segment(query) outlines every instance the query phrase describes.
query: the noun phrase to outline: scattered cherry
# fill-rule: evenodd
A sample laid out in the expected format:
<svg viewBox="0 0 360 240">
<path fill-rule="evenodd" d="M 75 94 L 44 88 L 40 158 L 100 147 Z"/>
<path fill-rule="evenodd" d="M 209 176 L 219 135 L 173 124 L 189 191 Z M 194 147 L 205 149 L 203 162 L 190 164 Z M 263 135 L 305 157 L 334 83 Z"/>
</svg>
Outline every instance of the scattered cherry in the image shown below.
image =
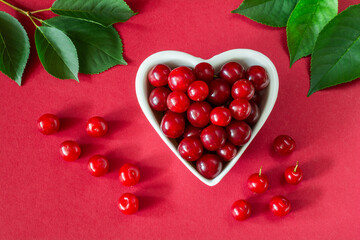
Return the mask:
<svg viewBox="0 0 360 240">
<path fill-rule="evenodd" d="M 96 156 L 91 157 L 88 162 L 88 169 L 91 175 L 98 177 L 103 175 L 107 173 L 109 169 L 109 163 L 107 159 L 103 156 L 99 155 L 94 155 Z"/>
<path fill-rule="evenodd" d="M 43 114 L 37 121 L 37 126 L 40 132 L 46 135 L 50 135 L 55 133 L 59 130 L 60 126 L 60 121 L 58 117 L 53 114 Z"/>
<path fill-rule="evenodd" d="M 272 198 L 269 204 L 270 209 L 273 213 L 274 215 L 279 216 L 284 216 L 290 212 L 291 205 L 289 200 L 283 196 L 276 196 Z"/>
<path fill-rule="evenodd" d="M 193 126 L 201 128 L 206 126 L 210 121 L 210 115 L 212 108 L 210 104 L 204 101 L 200 102 L 193 102 L 189 107 L 187 113 L 187 118 L 188 120 Z"/>
<path fill-rule="evenodd" d="M 273 143 L 273 147 L 274 151 L 282 155 L 287 155 L 293 152 L 295 148 L 296 145 L 294 140 L 289 136 L 285 135 L 281 135 L 277 137 L 276 137 Z"/>
<path fill-rule="evenodd" d="M 202 101 L 206 99 L 208 97 L 209 93 L 209 89 L 207 84 L 203 81 L 195 81 L 191 83 L 187 91 L 189 98 L 194 101 Z"/>
<path fill-rule="evenodd" d="M 177 138 L 181 136 L 184 132 L 185 128 L 185 118 L 183 114 L 171 112 L 172 111 L 167 111 L 163 117 L 161 123 L 161 128 L 163 132 L 167 137 L 172 138 Z"/>
<path fill-rule="evenodd" d="M 167 107 L 172 111 L 177 113 L 181 113 L 185 112 L 188 108 L 190 104 L 190 100 L 189 99 L 185 93 L 180 91 L 174 91 L 169 94 L 167 98 Z"/>
<path fill-rule="evenodd" d="M 190 161 L 194 161 L 198 159 L 202 156 L 203 152 L 203 146 L 199 138 L 200 137 L 194 136 L 190 137 L 185 137 L 180 143 L 178 147 L 178 150 L 182 158 L 183 157 L 185 160 Z"/>
<path fill-rule="evenodd" d="M 239 79 L 241 80 L 236 81 L 232 86 L 231 94 L 234 99 L 243 98 L 250 100 L 252 99 L 255 93 L 255 89 L 252 83 L 248 80 L 244 79 Z"/>
<path fill-rule="evenodd" d="M 138 167 L 132 164 L 128 163 L 126 163 L 120 168 L 119 175 L 119 179 L 121 183 L 125 186 L 133 186 L 137 184 L 139 182 L 140 178 L 140 171 Z"/>
<path fill-rule="evenodd" d="M 250 217 L 251 213 L 251 206 L 249 202 L 245 200 L 239 200 L 235 202 L 234 202 L 231 208 L 231 211 L 234 218 L 239 221 L 242 221 Z"/>
<path fill-rule="evenodd" d="M 194 126 L 190 124 L 185 128 L 185 130 L 183 136 L 184 138 L 187 137 L 195 136 L 200 137 L 200 136 L 202 129 Z"/>
<path fill-rule="evenodd" d="M 194 69 L 194 73 L 196 77 L 196 79 L 201 80 L 207 82 L 209 82 L 213 80 L 214 74 L 214 69 L 211 64 L 204 62 L 197 64 Z"/>
<path fill-rule="evenodd" d="M 251 67 L 247 69 L 246 75 L 247 79 L 251 81 L 254 86 L 256 91 L 260 91 L 266 88 L 269 84 L 269 82 L 270 82 L 265 69 L 263 67 L 259 66 L 251 66 Z"/>
<path fill-rule="evenodd" d="M 200 138 L 203 145 L 207 150 L 212 151 L 216 151 L 226 143 L 226 134 L 225 130 L 221 127 L 214 125 L 209 125 L 209 126 L 205 128 L 202 130 Z"/>
<path fill-rule="evenodd" d="M 157 87 L 159 88 L 154 88 L 151 92 L 149 98 L 149 103 L 152 109 L 156 110 L 157 111 L 164 111 L 168 109 L 167 104 L 167 98 L 170 93 L 171 93 L 170 89 L 169 89 L 165 87 Z"/>
<path fill-rule="evenodd" d="M 228 82 L 230 85 L 234 84 L 237 80 L 242 79 L 244 76 L 244 68 L 239 63 L 235 62 L 229 62 L 225 64 L 224 64 L 221 69 L 219 74 L 221 78 Z"/>
<path fill-rule="evenodd" d="M 208 179 L 212 179 L 219 175 L 222 170 L 223 165 L 221 160 L 217 155 L 213 154 L 204 154 L 196 163 L 196 167 L 199 173 L 204 177 Z"/>
<path fill-rule="evenodd" d="M 299 183 L 302 179 L 303 175 L 303 173 L 299 165 L 298 161 L 297 160 L 296 166 L 291 166 L 286 169 L 284 175 L 285 179 L 287 183 L 295 185 Z"/>
<path fill-rule="evenodd" d="M 266 175 L 261 173 L 261 169 L 260 167 L 259 173 L 255 173 L 250 176 L 248 180 L 248 188 L 253 192 L 257 193 L 261 193 L 265 192 L 268 188 L 268 179 Z"/>
<path fill-rule="evenodd" d="M 104 118 L 97 116 L 96 116 L 89 119 L 86 126 L 86 130 L 89 135 L 93 137 L 101 137 L 105 135 L 108 131 L 108 127 L 107 123 Z"/>
<path fill-rule="evenodd" d="M 74 161 L 79 158 L 79 157 L 81 153 L 81 149 L 79 145 L 79 144 L 74 141 L 68 140 L 70 141 L 65 141 L 61 143 L 60 148 L 60 154 L 62 158 L 66 161 Z"/>
<path fill-rule="evenodd" d="M 231 112 L 232 117 L 236 119 L 237 120 L 243 120 L 247 118 L 250 115 L 251 111 L 251 105 L 248 100 L 240 98 L 241 99 L 236 99 L 231 102 L 229 106 L 229 108 Z"/>
<path fill-rule="evenodd" d="M 151 69 L 148 74 L 148 79 L 151 84 L 155 87 L 159 87 L 166 86 L 168 82 L 168 77 L 171 70 L 167 65 L 163 64 L 158 64 Z"/>
<path fill-rule="evenodd" d="M 121 212 L 126 215 L 130 215 L 135 213 L 138 211 L 139 207 L 139 201 L 137 197 L 133 194 L 129 193 L 125 193 L 119 198 L 118 202 L 118 206 Z"/>
<path fill-rule="evenodd" d="M 193 72 L 190 68 L 183 66 L 176 68 L 171 71 L 168 78 L 168 84 L 171 90 L 174 91 L 181 91 L 186 92 L 188 88 L 193 81 L 195 81 L 195 76 Z"/>
<path fill-rule="evenodd" d="M 256 124 L 260 117 L 260 110 L 256 103 L 252 101 L 250 101 L 251 109 L 250 115 L 244 120 L 251 126 L 254 126 Z"/>
<path fill-rule="evenodd" d="M 218 106 L 226 103 L 228 100 L 229 99 L 231 90 L 229 85 L 225 80 L 221 79 L 215 79 L 209 83 L 209 95 L 207 99 L 207 101 L 213 104 Z"/>
<path fill-rule="evenodd" d="M 224 145 L 217 150 L 217 155 L 224 161 L 228 162 L 232 160 L 236 155 L 237 154 L 237 150 L 236 146 L 229 142 L 226 142 L 225 145 Z"/>
<path fill-rule="evenodd" d="M 210 119 L 213 124 L 219 126 L 227 126 L 231 121 L 232 115 L 231 117 L 231 112 L 228 108 L 222 107 L 217 107 L 213 109 L 210 114 Z"/>
<path fill-rule="evenodd" d="M 251 136 L 251 129 L 249 125 L 243 121 L 232 121 L 226 128 L 227 135 L 229 142 L 230 142 L 236 146 L 241 146 L 247 143 L 249 140 Z"/>
</svg>

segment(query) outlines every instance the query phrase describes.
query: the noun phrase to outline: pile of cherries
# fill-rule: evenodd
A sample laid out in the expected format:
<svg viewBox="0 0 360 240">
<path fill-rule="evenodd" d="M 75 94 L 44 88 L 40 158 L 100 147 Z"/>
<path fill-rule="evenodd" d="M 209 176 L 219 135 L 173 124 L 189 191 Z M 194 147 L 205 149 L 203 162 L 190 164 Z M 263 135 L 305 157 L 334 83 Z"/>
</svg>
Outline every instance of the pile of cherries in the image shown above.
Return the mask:
<svg viewBox="0 0 360 240">
<path fill-rule="evenodd" d="M 260 116 L 260 110 L 258 106 L 261 102 L 261 97 L 259 93 L 269 85 L 269 79 L 264 68 L 260 66 L 252 66 L 245 70 L 243 66 L 236 62 L 229 62 L 223 65 L 220 71 L 216 76 L 213 66 L 205 62 L 197 64 L 193 69 L 185 66 L 181 66 L 171 70 L 166 64 L 159 64 L 153 67 L 148 73 L 148 80 L 154 88 L 149 95 L 149 103 L 152 109 L 164 113 L 161 122 L 161 128 L 166 137 L 177 139 L 179 143 L 178 148 L 179 153 L 185 160 L 196 163 L 196 170 L 207 179 L 212 179 L 219 175 L 223 168 L 224 163 L 231 161 L 237 154 L 238 148 L 247 143 L 251 137 L 252 127 L 258 120 Z"/>
</svg>

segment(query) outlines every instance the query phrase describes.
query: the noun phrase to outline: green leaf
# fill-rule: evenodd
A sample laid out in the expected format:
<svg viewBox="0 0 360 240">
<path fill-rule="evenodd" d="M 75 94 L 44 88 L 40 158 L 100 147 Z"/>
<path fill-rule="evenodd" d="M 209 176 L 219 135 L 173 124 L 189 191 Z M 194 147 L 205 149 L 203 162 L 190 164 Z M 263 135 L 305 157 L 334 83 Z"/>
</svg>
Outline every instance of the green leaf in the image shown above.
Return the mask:
<svg viewBox="0 0 360 240">
<path fill-rule="evenodd" d="M 46 71 L 52 75 L 57 78 L 64 79 L 73 79 L 78 81 L 79 63 L 76 49 L 70 38 L 66 36 L 63 32 L 55 28 L 42 26 L 37 28 L 35 32 L 35 42 L 37 50 L 40 60 Z"/>
<path fill-rule="evenodd" d="M 22 76 L 27 62 L 29 57 L 30 52 L 30 48 L 29 39 L 26 32 L 23 27 L 15 18 L 8 14 L 4 12 L 0 12 L 0 71 L 2 72 L 12 79 L 21 87 Z"/>
<path fill-rule="evenodd" d="M 81 73 L 90 74 L 96 74 L 104 71 L 118 64 L 127 65 L 122 55 L 122 42 L 116 30 L 112 26 L 107 28 L 95 23 L 69 17 L 59 16 L 48 20 L 42 23 L 49 26 L 56 27 L 62 31 L 71 39 L 77 50 L 79 59 L 80 71 Z"/>
<path fill-rule="evenodd" d="M 105 26 L 109 26 L 115 23 L 120 22 L 124 22 L 126 21 L 135 14 L 126 3 L 122 0 L 56 0 L 50 9 L 57 14 L 86 20 L 98 23 Z"/>
<path fill-rule="evenodd" d="M 319 90 L 343 83 L 348 82 L 360 77 L 360 4 L 350 7 L 338 15 L 326 25 L 320 33 L 315 45 L 312 56 L 311 67 L 311 84 L 308 96 Z"/>
<path fill-rule="evenodd" d="M 338 0 L 300 0 L 294 9 L 288 21 L 286 30 L 287 32 L 287 40 L 290 57 L 290 66 L 299 59 L 308 55 L 311 54 L 315 44 L 318 35 L 323 28 L 332 18 L 336 16 L 338 9 Z"/>
<path fill-rule="evenodd" d="M 237 13 L 245 16 L 257 22 L 267 25 L 275 27 L 285 27 L 289 17 L 291 13 L 298 1 L 299 0 L 244 0 L 242 4 L 236 9 L 231 12 L 233 13 Z"/>
</svg>

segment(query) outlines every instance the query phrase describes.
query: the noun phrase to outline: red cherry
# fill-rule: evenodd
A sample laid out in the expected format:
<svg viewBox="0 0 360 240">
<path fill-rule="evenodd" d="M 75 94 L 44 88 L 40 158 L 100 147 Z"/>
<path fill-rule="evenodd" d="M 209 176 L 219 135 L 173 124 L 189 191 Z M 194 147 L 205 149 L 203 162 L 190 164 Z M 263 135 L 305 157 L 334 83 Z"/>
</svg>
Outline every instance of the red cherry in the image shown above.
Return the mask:
<svg viewBox="0 0 360 240">
<path fill-rule="evenodd" d="M 251 67 L 247 69 L 246 75 L 247 79 L 251 81 L 254 86 L 256 91 L 260 91 L 266 88 L 269 84 L 269 82 L 270 82 L 265 69 L 263 67 L 259 66 L 251 66 Z"/>
<path fill-rule="evenodd" d="M 294 140 L 289 136 L 285 135 L 281 135 L 277 137 L 276 137 L 273 143 L 273 147 L 274 151 L 282 155 L 287 155 L 293 152 L 295 148 L 296 145 Z"/>
<path fill-rule="evenodd" d="M 243 120 L 247 118 L 250 115 L 251 111 L 251 105 L 248 100 L 244 99 L 235 99 L 230 103 L 229 108 L 231 112 L 232 117 L 236 119 L 237 120 Z"/>
<path fill-rule="evenodd" d="M 192 137 L 187 137 L 183 139 L 180 143 L 178 147 L 178 150 L 182 158 L 189 161 L 194 161 L 198 159 L 202 156 L 203 152 L 203 146 L 199 138 L 199 137 L 194 136 Z"/>
<path fill-rule="evenodd" d="M 196 77 L 196 79 L 201 80 L 206 82 L 210 82 L 214 77 L 214 68 L 209 63 L 203 62 L 198 64 L 197 64 L 194 69 L 194 73 Z"/>
<path fill-rule="evenodd" d="M 172 111 L 177 113 L 181 113 L 185 112 L 188 108 L 190 104 L 190 100 L 189 99 L 185 93 L 180 91 L 174 91 L 169 94 L 167 100 L 167 107 Z"/>
<path fill-rule="evenodd" d="M 226 143 L 226 134 L 225 130 L 221 127 L 213 125 L 209 125 L 209 126 L 205 128 L 202 130 L 200 138 L 203 145 L 207 150 L 212 151 L 216 151 Z"/>
<path fill-rule="evenodd" d="M 236 155 L 237 154 L 237 150 L 236 146 L 235 146 L 231 143 L 230 142 L 226 142 L 224 146 L 220 147 L 217 151 L 217 155 L 224 161 L 228 162 L 232 160 Z"/>
<path fill-rule="evenodd" d="M 261 167 L 259 173 L 255 173 L 250 176 L 248 180 L 248 188 L 253 192 L 257 193 L 261 193 L 265 192 L 268 188 L 268 179 L 266 175 L 261 173 Z"/>
<path fill-rule="evenodd" d="M 231 114 L 230 110 L 224 107 L 217 107 L 213 109 L 210 114 L 210 119 L 213 124 L 219 126 L 227 126 L 231 121 Z"/>
<path fill-rule="evenodd" d="M 184 138 L 187 137 L 195 136 L 200 137 L 200 136 L 202 129 L 197 127 L 192 126 L 194 125 L 191 125 L 191 124 L 187 126 L 184 132 L 183 136 Z"/>
<path fill-rule="evenodd" d="M 291 206 L 290 201 L 286 198 L 283 196 L 276 196 L 272 198 L 269 204 L 270 210 L 277 216 L 284 216 L 290 212 Z"/>
<path fill-rule="evenodd" d="M 132 164 L 128 163 L 126 163 L 120 168 L 119 175 L 119 179 L 121 183 L 125 186 L 133 186 L 137 184 L 139 182 L 140 178 L 140 171 L 138 167 Z"/>
<path fill-rule="evenodd" d="M 96 156 L 91 157 L 88 162 L 88 169 L 91 175 L 98 177 L 103 175 L 107 173 L 109 169 L 109 163 L 107 159 L 103 156 L 99 155 L 94 155 Z"/>
<path fill-rule="evenodd" d="M 187 91 L 189 98 L 194 101 L 202 101 L 206 99 L 208 97 L 209 93 L 209 89 L 207 84 L 203 81 L 194 81 L 189 87 Z"/>
<path fill-rule="evenodd" d="M 244 79 L 240 79 L 234 83 L 232 87 L 231 94 L 234 99 L 243 98 L 247 99 L 248 100 L 252 99 L 255 93 L 255 89 L 251 82 L 248 80 Z"/>
<path fill-rule="evenodd" d="M 167 137 L 172 138 L 177 138 L 181 136 L 184 132 L 185 128 L 185 119 L 183 114 L 176 113 L 169 111 L 167 112 L 166 112 L 161 122 L 161 128 L 163 132 Z"/>
<path fill-rule="evenodd" d="M 152 109 L 156 110 L 157 111 L 164 111 L 168 109 L 167 104 L 167 98 L 168 96 L 171 92 L 168 88 L 164 87 L 159 87 L 152 90 L 149 97 L 149 103 Z"/>
<path fill-rule="evenodd" d="M 108 127 L 107 123 L 104 118 L 97 116 L 96 116 L 89 119 L 86 126 L 86 130 L 89 135 L 93 137 L 101 137 L 105 135 L 108 131 Z"/>
<path fill-rule="evenodd" d="M 297 161 L 296 166 L 291 166 L 286 169 L 284 175 L 285 179 L 287 183 L 295 185 L 299 183 L 302 179 L 303 175 L 303 173 Z"/>
<path fill-rule="evenodd" d="M 60 148 L 60 154 L 62 158 L 66 161 L 74 161 L 80 157 L 81 151 L 79 144 L 74 141 L 68 140 L 70 141 L 65 141 L 61 143 Z"/>
<path fill-rule="evenodd" d="M 195 76 L 193 72 L 190 68 L 184 66 L 173 69 L 170 73 L 168 79 L 168 84 L 171 90 L 174 91 L 181 91 L 186 92 L 190 84 L 194 81 L 195 81 Z"/>
<path fill-rule="evenodd" d="M 148 74 L 148 79 L 151 84 L 155 87 L 159 87 L 166 86 L 168 81 L 168 77 L 171 70 L 167 65 L 162 64 L 158 64 L 151 69 Z"/>
<path fill-rule="evenodd" d="M 201 128 L 206 126 L 210 121 L 210 113 L 212 109 L 210 104 L 204 101 L 202 102 L 196 102 L 192 103 L 188 109 L 187 114 L 187 118 L 188 120 L 193 126 Z"/>
<path fill-rule="evenodd" d="M 234 218 L 239 221 L 242 221 L 250 217 L 251 213 L 251 206 L 249 202 L 245 200 L 239 200 L 235 202 L 234 202 L 231 208 L 231 211 Z"/>
<path fill-rule="evenodd" d="M 57 132 L 59 130 L 60 126 L 60 121 L 58 117 L 52 114 L 43 114 L 37 121 L 37 126 L 40 132 L 44 134 L 45 135 L 50 135 Z"/>
<path fill-rule="evenodd" d="M 260 106 L 262 99 L 261 95 L 257 92 L 255 92 L 255 93 L 251 100 L 252 101 L 255 103 L 256 103 L 256 105 Z"/>
<path fill-rule="evenodd" d="M 246 123 L 242 121 L 232 121 L 226 128 L 227 135 L 229 142 L 230 142 L 236 146 L 241 146 L 247 143 L 249 140 L 251 136 L 251 130 L 250 126 Z"/>
<path fill-rule="evenodd" d="M 252 101 L 250 101 L 251 109 L 250 115 L 244 120 L 251 126 L 254 126 L 256 124 L 260 117 L 260 110 L 258 106 Z"/>
<path fill-rule="evenodd" d="M 135 213 L 138 211 L 139 207 L 139 201 L 137 197 L 133 194 L 129 193 L 125 193 L 119 198 L 118 202 L 118 206 L 121 212 L 126 215 L 130 215 Z"/>
<path fill-rule="evenodd" d="M 217 155 L 213 154 L 204 154 L 196 163 L 196 167 L 199 173 L 204 177 L 208 179 L 212 179 L 219 175 L 222 170 L 223 165 L 221 160 Z"/>
<path fill-rule="evenodd" d="M 232 85 L 238 80 L 243 78 L 244 76 L 244 68 L 239 63 L 235 62 L 229 62 L 224 65 L 221 68 L 219 76 L 223 79 L 227 81 L 230 85 Z"/>
<path fill-rule="evenodd" d="M 215 105 L 221 105 L 225 104 L 228 100 L 230 96 L 230 87 L 228 83 L 225 80 L 221 79 L 215 79 L 209 83 L 209 95 L 207 99 L 207 101 Z"/>
</svg>

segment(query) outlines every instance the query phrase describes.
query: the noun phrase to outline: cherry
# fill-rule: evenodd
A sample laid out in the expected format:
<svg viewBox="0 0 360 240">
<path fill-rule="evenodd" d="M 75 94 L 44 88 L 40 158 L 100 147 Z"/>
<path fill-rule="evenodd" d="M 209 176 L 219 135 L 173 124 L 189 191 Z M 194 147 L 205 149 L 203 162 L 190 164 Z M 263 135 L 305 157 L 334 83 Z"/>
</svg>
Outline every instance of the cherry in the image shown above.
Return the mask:
<svg viewBox="0 0 360 240">
<path fill-rule="evenodd" d="M 91 175 L 98 177 L 103 175 L 107 173 L 109 169 L 109 163 L 107 159 L 103 156 L 99 155 L 94 155 L 96 156 L 91 157 L 88 162 L 88 169 Z"/>
<path fill-rule="evenodd" d="M 214 154 L 204 154 L 196 163 L 196 167 L 199 173 L 204 177 L 208 179 L 212 179 L 219 175 L 222 170 L 223 166 L 221 159 L 216 155 Z"/>
<path fill-rule="evenodd" d="M 232 160 L 236 155 L 237 154 L 237 150 L 236 146 L 235 146 L 231 143 L 230 142 L 226 142 L 225 145 L 224 145 L 217 150 L 217 155 L 224 161 L 228 162 Z"/>
<path fill-rule="evenodd" d="M 277 216 L 283 216 L 289 213 L 290 211 L 291 205 L 289 200 L 283 196 L 276 196 L 272 198 L 269 204 L 270 210 Z"/>
<path fill-rule="evenodd" d="M 185 128 L 185 119 L 183 114 L 176 113 L 169 111 L 167 111 L 162 119 L 161 124 L 161 128 L 163 132 L 167 137 L 172 138 L 177 138 L 181 136 L 184 132 Z"/>
<path fill-rule="evenodd" d="M 191 125 L 191 124 L 187 126 L 184 132 L 183 136 L 184 138 L 187 137 L 195 136 L 200 137 L 200 136 L 202 129 L 197 127 L 192 126 L 194 125 Z"/>
<path fill-rule="evenodd" d="M 107 123 L 104 118 L 97 116 L 96 116 L 89 119 L 86 126 L 86 130 L 89 135 L 93 137 L 101 137 L 105 135 L 108 131 L 108 127 Z"/>
<path fill-rule="evenodd" d="M 296 166 L 291 166 L 286 169 L 284 175 L 285 179 L 287 183 L 295 185 L 299 183 L 302 179 L 303 175 L 303 173 L 299 165 L 298 161 L 297 160 Z"/>
<path fill-rule="evenodd" d="M 197 64 L 194 69 L 194 73 L 197 79 L 200 80 L 207 82 L 211 82 L 209 81 L 213 80 L 214 74 L 214 69 L 211 64 L 204 62 Z"/>
<path fill-rule="evenodd" d="M 168 77 L 171 70 L 167 65 L 163 64 L 158 64 L 151 69 L 148 74 L 148 79 L 151 84 L 155 87 L 159 87 L 166 86 L 168 81 Z"/>
<path fill-rule="evenodd" d="M 207 84 L 203 81 L 194 81 L 189 87 L 187 91 L 189 98 L 194 101 L 201 101 L 205 100 L 208 96 L 209 94 L 209 89 Z"/>
<path fill-rule="evenodd" d="M 285 135 L 281 135 L 277 137 L 276 137 L 273 143 L 273 147 L 274 151 L 282 155 L 287 155 L 293 152 L 295 148 L 296 145 L 294 140 L 289 136 Z"/>
<path fill-rule="evenodd" d="M 251 130 L 250 126 L 246 123 L 242 121 L 232 121 L 226 128 L 227 135 L 229 142 L 230 142 L 236 146 L 241 146 L 247 143 L 249 140 L 251 136 Z"/>
<path fill-rule="evenodd" d="M 190 104 L 190 100 L 189 99 L 185 93 L 180 91 L 174 91 L 169 94 L 167 100 L 167 106 L 170 110 L 174 112 L 179 113 L 185 112 L 188 108 Z"/>
<path fill-rule="evenodd" d="M 135 213 L 138 211 L 139 207 L 139 201 L 137 197 L 133 194 L 129 193 L 125 193 L 119 198 L 118 202 L 118 206 L 121 212 L 126 215 L 130 215 Z"/>
<path fill-rule="evenodd" d="M 248 99 L 246 100 L 251 100 L 255 93 L 255 89 L 251 82 L 249 80 L 243 79 L 239 79 L 241 80 L 236 81 L 232 86 L 231 94 L 234 99 L 243 98 Z"/>
<path fill-rule="evenodd" d="M 230 87 L 228 83 L 225 80 L 221 79 L 215 79 L 209 83 L 209 95 L 207 99 L 207 101 L 215 105 L 221 105 L 225 104 L 228 100 L 230 96 Z"/>
<path fill-rule="evenodd" d="M 246 75 L 247 79 L 251 81 L 254 86 L 256 91 L 260 91 L 264 89 L 268 86 L 270 81 L 264 68 L 260 66 L 251 66 L 251 67 L 247 69 Z"/>
<path fill-rule="evenodd" d="M 262 99 L 261 95 L 257 92 L 255 92 L 255 93 L 251 100 L 252 101 L 258 105 L 259 106 L 260 106 Z"/>
<path fill-rule="evenodd" d="M 217 107 L 213 109 L 210 114 L 210 119 L 213 124 L 219 126 L 227 126 L 231 121 L 231 114 L 230 110 L 224 107 Z"/>
<path fill-rule="evenodd" d="M 201 128 L 206 126 L 210 121 L 210 113 L 212 109 L 210 104 L 204 101 L 202 102 L 196 102 L 192 103 L 188 109 L 187 114 L 187 118 L 188 120 L 193 126 Z"/>
<path fill-rule="evenodd" d="M 229 108 L 231 112 L 232 117 L 236 119 L 237 120 L 243 120 L 247 118 L 250 115 L 251 111 L 251 105 L 248 100 L 240 98 L 241 99 L 236 99 L 231 102 L 229 106 Z"/>
<path fill-rule="evenodd" d="M 195 76 L 193 72 L 190 68 L 184 66 L 173 69 L 170 73 L 168 79 L 168 84 L 171 90 L 174 91 L 181 91 L 186 92 L 190 84 L 194 81 L 195 81 Z"/>
<path fill-rule="evenodd" d="M 257 193 L 261 193 L 265 192 L 268 188 L 268 179 L 266 175 L 261 173 L 261 169 L 260 167 L 259 173 L 255 173 L 250 176 L 248 180 L 248 188 L 253 192 Z"/>
<path fill-rule="evenodd" d="M 152 109 L 156 110 L 157 111 L 164 111 L 168 109 L 167 104 L 167 98 L 168 96 L 171 92 L 168 88 L 164 87 L 159 87 L 152 90 L 149 97 L 149 103 Z"/>
<path fill-rule="evenodd" d="M 58 117 L 53 114 L 43 114 L 37 121 L 37 126 L 40 132 L 44 134 L 45 135 L 50 135 L 57 132 L 59 130 L 60 126 L 60 121 Z"/>
<path fill-rule="evenodd" d="M 224 65 L 221 68 L 219 76 L 223 79 L 227 81 L 230 85 L 232 85 L 238 80 L 244 77 L 244 68 L 239 63 L 235 62 L 229 62 Z"/>
<path fill-rule="evenodd" d="M 203 145 L 207 150 L 212 151 L 216 151 L 226 143 L 226 134 L 225 130 L 221 127 L 214 125 L 209 125 L 209 126 L 205 128 L 202 130 L 200 138 Z"/>
<path fill-rule="evenodd" d="M 203 152 L 203 146 L 199 138 L 200 137 L 194 136 L 190 137 L 187 137 L 183 139 L 180 143 L 178 147 L 178 150 L 182 158 L 189 161 L 194 161 L 198 159 L 202 156 Z"/>
<path fill-rule="evenodd" d="M 74 161 L 80 157 L 81 151 L 79 144 L 74 141 L 68 140 L 70 141 L 65 141 L 61 143 L 60 148 L 60 154 L 62 158 L 66 161 Z"/>
<path fill-rule="evenodd" d="M 259 119 L 260 117 L 260 110 L 256 103 L 252 101 L 250 101 L 251 109 L 250 115 L 244 120 L 251 126 L 255 125 Z"/>
<path fill-rule="evenodd" d="M 125 186 L 133 186 L 137 184 L 139 182 L 140 178 L 140 171 L 138 167 L 132 164 L 128 163 L 126 163 L 120 168 L 119 175 L 119 179 L 121 183 Z"/>
<path fill-rule="evenodd" d="M 249 202 L 245 200 L 239 200 L 234 202 L 231 208 L 231 211 L 234 218 L 239 221 L 242 221 L 250 217 L 251 213 L 251 206 Z"/>
</svg>

